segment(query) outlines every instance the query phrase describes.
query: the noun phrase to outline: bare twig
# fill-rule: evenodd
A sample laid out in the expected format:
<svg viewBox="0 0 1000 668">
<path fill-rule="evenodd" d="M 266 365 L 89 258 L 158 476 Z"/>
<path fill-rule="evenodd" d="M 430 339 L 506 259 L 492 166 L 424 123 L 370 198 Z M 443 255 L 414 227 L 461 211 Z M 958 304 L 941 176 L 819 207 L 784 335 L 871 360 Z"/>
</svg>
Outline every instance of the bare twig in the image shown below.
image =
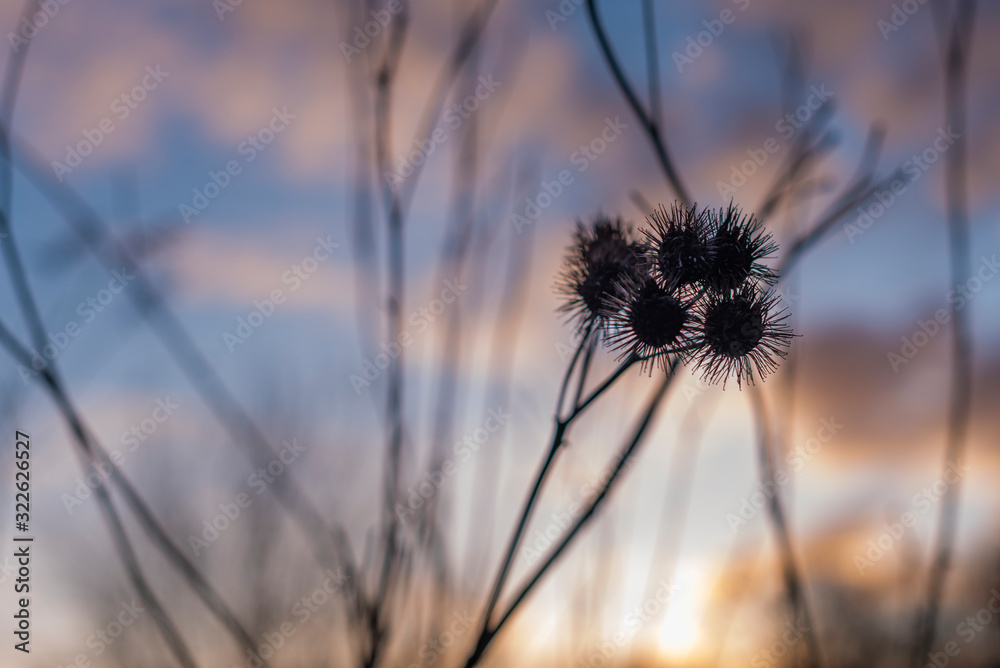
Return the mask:
<svg viewBox="0 0 1000 668">
<path fill-rule="evenodd" d="M 955 144 L 945 157 L 946 163 L 945 182 L 948 216 L 950 286 L 964 285 L 970 277 L 970 248 L 967 191 L 967 129 L 966 94 L 968 63 L 972 37 L 976 0 L 958 0 L 953 17 L 946 30 L 949 37 L 946 49 L 945 103 L 947 123 L 956 133 Z M 934 642 L 941 601 L 952 558 L 961 490 L 961 479 L 946 488 L 937 527 L 925 602 L 918 616 L 912 662 L 914 666 L 922 665 Z M 971 413 L 972 358 L 968 311 L 950 300 L 950 312 L 953 325 L 951 380 L 946 442 L 943 466 L 944 470 L 959 463 L 965 451 Z"/>
<path fill-rule="evenodd" d="M 269 440 L 208 361 L 162 294 L 125 247 L 119 242 L 101 217 L 68 183 L 61 183 L 52 176 L 45 163 L 21 138 L 14 145 L 19 159 L 14 161 L 14 167 L 27 177 L 57 209 L 75 234 L 108 270 L 124 267 L 134 277 L 124 294 L 141 316 L 150 322 L 152 330 L 206 404 L 250 462 L 256 465 L 264 465 L 276 457 Z M 330 527 L 289 470 L 270 486 L 285 509 L 299 524 L 304 534 L 312 543 L 317 561 L 323 566 L 342 566 L 353 585 L 354 561 L 344 531 L 338 526 Z"/>
<path fill-rule="evenodd" d="M 560 542 L 550 553 L 543 563 L 519 590 L 496 624 L 486 627 L 480 637 L 473 652 L 465 663 L 465 668 L 470 668 L 480 661 L 489 645 L 511 616 L 563 553 L 566 548 L 590 521 L 601 506 L 631 458 L 635 454 L 675 375 L 679 362 L 675 360 L 652 397 L 629 442 L 616 457 L 614 467 L 606 482 Z"/>
<path fill-rule="evenodd" d="M 535 476 L 532 488 L 525 501 L 514 530 L 508 542 L 500 568 L 493 582 L 485 609 L 480 619 L 480 629 L 474 654 L 481 652 L 489 641 L 487 637 L 490 619 L 498 601 L 511 566 L 518 545 L 529 520 L 534 506 L 562 444 L 569 423 L 557 417 L 552 440 L 545 454 L 538 471 Z M 590 337 L 590 328 L 588 327 L 578 346 L 566 370 L 557 402 L 557 413 L 562 404 L 571 378 Z M 474 665 L 471 656 L 469 666 Z"/>
<path fill-rule="evenodd" d="M 815 667 L 822 665 L 817 634 L 805 595 L 804 581 L 796 565 L 791 538 L 783 508 L 780 494 L 775 489 L 775 493 L 768 495 L 769 514 L 782 564 L 782 572 L 790 609 L 795 620 L 801 620 L 805 629 L 804 635 L 808 652 L 808 666 Z M 775 485 L 777 471 L 774 459 L 774 445 L 771 432 L 770 419 L 762 389 L 751 387 L 749 392 L 758 426 L 758 436 L 757 440 L 760 478 L 763 484 L 769 486 Z"/>
<path fill-rule="evenodd" d="M 95 490 L 100 509 L 130 580 L 145 604 L 150 607 L 155 621 L 172 652 L 182 665 L 192 668 L 196 665 L 191 654 L 172 621 L 152 589 L 142 571 L 119 514 L 105 486 L 100 484 Z M 124 480 L 117 468 L 100 446 L 92 439 L 54 372 L 49 366 L 39 372 L 43 386 L 49 391 L 68 424 L 81 453 L 81 463 L 97 474 L 99 464 L 111 470 L 111 479 L 121 484 Z M 31 354 L 17 340 L 4 324 L 0 322 L 0 343 L 21 365 L 30 366 L 32 362 Z M 252 641 L 243 645 L 249 648 L 254 647 Z"/>
<path fill-rule="evenodd" d="M 36 348 L 41 350 L 46 342 L 46 330 L 28 279 L 28 275 L 15 242 L 9 216 L 12 210 L 13 192 L 13 173 L 10 134 L 18 92 L 31 40 L 21 50 L 14 49 L 8 61 L 0 104 L 0 192 L 0 238 L 8 274 L 12 281 L 17 300 Z M 153 591 L 141 569 L 118 513 L 106 489 L 98 488 L 97 498 L 115 546 L 130 580 L 145 604 L 149 606 L 155 622 L 176 659 L 187 668 L 194 668 L 196 664 L 190 651 L 165 609 Z M 0 342 L 28 368 L 33 368 L 31 354 L 18 343 L 12 333 L 0 322 Z M 44 366 L 41 376 L 52 390 L 57 390 L 59 386 L 54 367 Z M 23 16 L 25 21 L 39 8 L 36 0 L 29 0 L 25 5 Z M 60 407 L 64 412 L 71 407 L 64 393 L 54 392 Z M 74 434 L 79 438 L 84 434 L 81 423 L 75 417 L 70 423 Z M 80 440 L 81 446 L 86 450 L 86 440 Z"/>
<path fill-rule="evenodd" d="M 643 13 L 644 43 L 646 51 L 646 62 L 648 93 L 651 121 L 658 126 L 662 124 L 662 118 L 659 73 L 659 54 L 656 27 L 656 19 L 655 8 L 652 0 L 643 0 Z"/>
<path fill-rule="evenodd" d="M 656 117 L 646 112 L 628 80 L 612 48 L 596 8 L 596 0 L 587 0 L 588 15 L 603 55 L 619 87 L 643 128 L 665 175 L 680 200 L 686 205 L 691 205 L 691 199 L 670 156 L 662 131 Z"/>
</svg>

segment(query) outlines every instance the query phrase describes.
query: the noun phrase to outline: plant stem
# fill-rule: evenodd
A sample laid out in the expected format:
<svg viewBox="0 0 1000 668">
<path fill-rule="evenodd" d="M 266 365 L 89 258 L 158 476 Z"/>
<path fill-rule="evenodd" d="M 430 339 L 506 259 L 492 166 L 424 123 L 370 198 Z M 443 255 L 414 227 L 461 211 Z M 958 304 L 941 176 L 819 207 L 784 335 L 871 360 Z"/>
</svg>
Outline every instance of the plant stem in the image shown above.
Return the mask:
<svg viewBox="0 0 1000 668">
<path fill-rule="evenodd" d="M 966 179 L 967 172 L 966 89 L 968 55 L 970 48 L 975 0 L 960 0 L 954 12 L 953 23 L 948 27 L 949 41 L 946 51 L 946 76 L 945 85 L 946 121 L 956 134 L 955 144 L 946 156 L 946 186 L 950 272 L 951 287 L 963 285 L 970 279 L 970 247 Z M 961 477 L 946 488 L 942 502 L 927 587 L 926 601 L 918 616 L 912 661 L 914 666 L 920 666 L 933 645 L 945 582 L 951 564 L 961 490 Z M 950 309 L 953 326 L 951 380 L 951 391 L 943 469 L 958 465 L 966 446 L 971 406 L 972 365 L 968 312 L 952 301 Z"/>
<path fill-rule="evenodd" d="M 691 202 L 689 195 L 671 159 L 657 120 L 646 112 L 631 86 L 614 53 L 596 8 L 596 0 L 587 0 L 588 15 L 603 55 L 613 75 L 628 103 L 637 117 L 653 147 L 657 159 L 667 179 L 672 186 L 677 196 L 686 206 L 690 206 Z"/>
<path fill-rule="evenodd" d="M 651 400 L 628 446 L 622 451 L 610 476 L 595 498 L 542 565 L 519 591 L 496 625 L 490 627 L 487 619 L 473 652 L 465 663 L 465 668 L 471 668 L 480 661 L 492 640 L 531 591 L 541 580 L 584 526 L 589 522 L 605 499 L 632 455 L 640 444 L 644 435 L 672 380 L 679 362 L 675 361 Z"/>
<path fill-rule="evenodd" d="M 769 495 L 768 510 L 782 564 L 782 569 L 786 593 L 794 622 L 802 621 L 808 654 L 808 666 L 815 668 L 821 665 L 821 661 L 817 634 L 805 595 L 804 583 L 796 565 L 792 543 L 779 492 L 776 488 L 774 494 Z M 752 388 L 749 392 L 758 424 L 758 453 L 761 484 L 765 486 L 774 486 L 777 473 L 774 457 L 770 420 L 762 392 L 759 388 Z"/>
</svg>

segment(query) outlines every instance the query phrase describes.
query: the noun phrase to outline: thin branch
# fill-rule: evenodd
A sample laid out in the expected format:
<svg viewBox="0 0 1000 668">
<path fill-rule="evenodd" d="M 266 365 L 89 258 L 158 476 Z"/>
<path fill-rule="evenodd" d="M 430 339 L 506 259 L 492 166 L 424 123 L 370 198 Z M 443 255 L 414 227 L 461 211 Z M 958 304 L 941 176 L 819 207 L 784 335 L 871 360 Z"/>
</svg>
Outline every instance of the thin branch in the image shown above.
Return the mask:
<svg viewBox="0 0 1000 668">
<path fill-rule="evenodd" d="M 652 0 L 643 0 L 643 15 L 644 39 L 646 54 L 646 63 L 650 117 L 651 121 L 659 127 L 662 123 L 662 113 L 661 106 L 658 43 L 656 33 L 656 21 L 655 8 Z"/>
<path fill-rule="evenodd" d="M 235 443 L 253 465 L 265 464 L 276 456 L 266 436 L 208 361 L 160 291 L 93 208 L 67 183 L 58 182 L 37 155 L 24 140 L 12 135 L 19 159 L 14 162 L 14 167 L 27 177 L 56 208 L 70 228 L 93 255 L 109 270 L 123 269 L 134 277 L 124 294 L 140 315 L 149 321 L 153 332 Z M 331 564 L 343 567 L 350 582 L 354 582 L 354 560 L 344 531 L 338 526 L 330 527 L 289 470 L 271 486 L 284 508 L 299 524 L 303 532 L 313 545 L 317 561 L 325 567 Z"/>
<path fill-rule="evenodd" d="M 956 133 L 955 144 L 946 156 L 945 188 L 947 200 L 950 286 L 964 285 L 970 277 L 970 243 L 967 194 L 967 153 L 968 149 L 966 100 L 968 63 L 972 37 L 975 0 L 958 0 L 949 32 L 949 41 L 946 52 L 945 102 L 947 123 Z M 916 639 L 914 644 L 913 665 L 920 666 L 933 645 L 946 580 L 952 560 L 962 486 L 960 479 L 947 487 L 942 500 L 924 606 L 918 617 Z M 958 464 L 965 453 L 971 413 L 972 378 L 971 336 L 968 310 L 951 301 L 950 310 L 953 326 L 951 384 L 943 470 Z"/>
<path fill-rule="evenodd" d="M 474 52 L 499 0 L 484 0 L 472 13 L 463 25 L 459 38 L 435 84 L 432 88 L 433 92 L 424 110 L 415 136 L 418 141 L 430 136 L 441 115 L 444 104 L 457 80 L 458 75 Z M 403 216 L 411 203 L 426 160 L 420 164 L 413 167 L 413 172 L 400 189 L 399 201 Z"/>
<path fill-rule="evenodd" d="M 498 601 L 522 536 L 530 519 L 534 505 L 563 442 L 569 423 L 558 418 L 558 412 L 563 401 L 571 376 L 590 337 L 590 328 L 580 342 L 566 370 L 557 402 L 557 416 L 551 443 L 535 476 L 532 488 L 524 503 L 514 530 L 510 538 L 499 570 L 493 582 L 485 609 L 481 617 L 479 636 L 477 640 L 477 647 L 485 640 L 489 626 L 489 621 Z"/>
<path fill-rule="evenodd" d="M 465 664 L 465 668 L 470 668 L 478 663 L 493 639 L 524 600 L 550 569 L 581 530 L 590 522 L 618 480 L 621 473 L 637 450 L 672 381 L 675 377 L 679 362 L 675 360 L 651 399 L 627 446 L 616 457 L 616 464 L 604 485 L 590 504 L 543 563 L 520 589 L 497 623 L 491 627 L 487 627 L 485 635 L 481 637 L 474 651 Z"/>
<path fill-rule="evenodd" d="M 22 259 L 12 236 L 11 224 L 13 193 L 13 169 L 11 165 L 11 131 L 14 111 L 27 56 L 32 40 L 29 39 L 23 47 L 13 49 L 5 71 L 2 94 L 0 98 L 0 240 L 3 244 L 4 255 L 18 304 L 23 314 L 34 345 L 40 351 L 47 342 L 45 330 L 29 283 Z M 29 23 L 33 13 L 38 10 L 37 0 L 27 0 L 22 15 L 22 22 Z"/>
<path fill-rule="evenodd" d="M 525 309 L 530 292 L 532 263 L 531 250 L 533 246 L 534 226 L 529 226 L 522 235 L 509 235 L 509 244 L 503 292 L 494 320 L 489 366 L 491 378 L 498 378 L 485 398 L 485 408 L 508 405 L 510 394 L 511 378 L 518 341 L 525 315 Z M 492 462 L 479 459 L 476 466 L 473 488 L 479 490 L 486 505 L 481 508 L 481 517 L 495 518 L 494 508 L 497 504 L 500 483 L 496 468 L 491 467 Z M 469 557 L 475 565 L 473 581 L 486 571 L 493 535 L 491 531 L 482 545 L 478 546 L 481 557 L 476 559 L 469 548 Z M 507 211 L 515 199 L 514 192 L 525 188 L 517 188 L 517 180 L 512 178 Z M 528 176 L 529 170 L 523 169 L 521 181 L 534 184 L 538 180 Z M 470 534 L 477 523 L 475 514 L 469 514 Z M 498 446 L 493 452 L 503 452 Z M 469 541 L 470 549 L 473 542 Z"/>
<path fill-rule="evenodd" d="M 612 48 L 603 25 L 597 12 L 596 0 L 587 0 L 588 15 L 603 55 L 619 87 L 650 140 L 659 163 L 668 181 L 673 188 L 677 196 L 685 205 L 690 206 L 691 202 L 688 192 L 683 184 L 671 158 L 659 125 L 654 117 L 647 114 L 629 82 Z"/>
<path fill-rule="evenodd" d="M 845 215 L 899 178 L 902 172 L 898 170 L 883 179 L 871 185 L 862 184 L 860 188 L 856 187 L 837 200 L 811 229 L 794 240 L 779 266 L 778 273 L 784 275 L 802 258 L 805 253 L 826 236 Z"/>
<path fill-rule="evenodd" d="M 793 619 L 797 622 L 801 619 L 806 630 L 804 634 L 808 653 L 808 665 L 814 668 L 822 665 L 817 634 L 805 595 L 804 581 L 796 566 L 790 533 L 785 516 L 779 491 L 776 488 L 773 494 L 768 495 L 768 515 L 775 533 L 775 538 L 782 564 L 782 572 L 785 585 L 785 589 Z M 757 445 L 759 462 L 759 472 L 762 485 L 772 486 L 776 485 L 777 468 L 774 459 L 774 446 L 769 417 L 762 389 L 752 387 L 749 392 L 758 427 Z"/>
<path fill-rule="evenodd" d="M 95 487 L 96 498 L 104 520 L 107 525 L 116 550 L 129 579 L 143 603 L 148 606 L 155 622 L 170 650 L 181 665 L 187 668 L 195 668 L 196 664 L 190 651 L 173 622 L 153 590 L 143 572 L 119 514 L 104 484 Z M 41 373 L 43 384 L 49 391 L 67 422 L 74 439 L 79 446 L 80 462 L 86 472 L 100 475 L 96 465 L 108 462 L 108 466 L 115 467 L 107 456 L 100 457 L 93 447 L 79 417 L 55 376 L 46 367 Z M 31 366 L 31 354 L 17 340 L 4 324 L 0 321 L 0 344 L 22 365 Z"/>
<path fill-rule="evenodd" d="M 579 406 L 581 397 L 586 385 L 587 380 L 593 355 L 600 338 L 598 335 L 592 335 L 586 348 L 586 352 L 578 378 L 577 386 L 572 403 L 574 407 Z"/>
<path fill-rule="evenodd" d="M 8 274 L 12 281 L 15 294 L 35 347 L 40 351 L 46 343 L 46 330 L 12 231 L 10 220 L 13 198 L 13 174 L 10 135 L 16 101 L 30 43 L 30 39 L 23 49 L 14 49 L 7 65 L 0 104 L 0 195 L 0 238 Z M 176 659 L 187 668 L 195 668 L 196 664 L 191 653 L 177 629 L 145 578 L 119 516 L 106 490 L 101 487 L 98 491 L 99 504 L 120 558 L 132 583 L 140 597 L 149 606 L 155 622 Z M 16 337 L 0 322 L 0 343 L 17 355 L 28 369 L 33 367 L 31 354 L 16 342 Z M 43 370 L 43 378 L 52 389 L 59 388 L 54 368 L 47 365 Z M 26 22 L 38 7 L 36 0 L 28 0 L 22 17 Z M 64 394 L 58 394 L 60 408 L 68 407 L 69 403 Z M 71 426 L 75 435 L 83 434 L 77 419 Z M 86 441 L 81 442 L 86 453 Z"/>
</svg>

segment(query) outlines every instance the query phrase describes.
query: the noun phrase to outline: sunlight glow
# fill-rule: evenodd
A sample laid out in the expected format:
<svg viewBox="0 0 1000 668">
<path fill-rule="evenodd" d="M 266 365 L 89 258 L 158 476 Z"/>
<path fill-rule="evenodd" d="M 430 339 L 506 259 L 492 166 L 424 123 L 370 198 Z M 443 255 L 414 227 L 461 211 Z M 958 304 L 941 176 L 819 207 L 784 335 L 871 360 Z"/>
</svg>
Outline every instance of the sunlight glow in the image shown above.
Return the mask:
<svg viewBox="0 0 1000 668">
<path fill-rule="evenodd" d="M 682 564 L 678 569 L 677 586 L 669 602 L 669 607 L 659 628 L 659 651 L 663 656 L 677 659 L 688 656 L 697 646 L 701 637 L 700 623 L 709 591 L 705 585 L 706 579 L 702 569 L 690 564 L 686 565 Z"/>
</svg>

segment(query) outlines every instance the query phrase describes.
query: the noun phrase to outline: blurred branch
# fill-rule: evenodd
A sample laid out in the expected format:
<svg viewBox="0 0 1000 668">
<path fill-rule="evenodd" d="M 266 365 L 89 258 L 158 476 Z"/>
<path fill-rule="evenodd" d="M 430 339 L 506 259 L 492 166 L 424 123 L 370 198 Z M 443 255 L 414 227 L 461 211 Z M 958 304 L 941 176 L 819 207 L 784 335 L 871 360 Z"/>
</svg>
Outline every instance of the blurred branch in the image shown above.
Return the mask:
<svg viewBox="0 0 1000 668">
<path fill-rule="evenodd" d="M 367 130 L 371 109 L 366 73 L 358 67 L 347 68 L 346 83 L 350 100 L 350 113 L 351 133 L 355 141 L 351 195 L 352 249 L 354 254 L 355 320 L 364 358 L 371 358 L 369 340 L 374 338 L 376 327 L 370 306 L 376 302 L 381 291 L 373 212 L 373 151 L 371 134 Z M 345 3 L 350 14 L 346 25 L 361 25 L 364 21 L 363 4 L 359 0 Z M 346 37 L 350 37 L 349 30 L 345 29 Z"/>
<path fill-rule="evenodd" d="M 432 88 L 433 92 L 425 108 L 415 136 L 417 140 L 422 140 L 430 136 L 440 116 L 445 102 L 467 61 L 474 52 L 499 0 L 483 0 L 473 10 L 461 29 L 459 38 L 435 84 Z M 413 173 L 403 184 L 407 190 L 399 195 L 400 215 L 404 215 L 412 199 L 426 162 L 414 166 Z"/>
<path fill-rule="evenodd" d="M 104 484 L 94 488 L 105 521 L 108 525 L 114 544 L 128 576 L 140 597 L 151 610 L 154 620 L 175 657 L 184 667 L 193 668 L 197 665 L 177 629 L 145 578 L 119 515 Z M 106 466 L 111 470 L 111 478 L 118 484 L 127 483 L 104 450 L 94 446 L 85 429 L 79 416 L 61 385 L 53 370 L 46 366 L 40 372 L 42 383 L 49 391 L 67 422 L 76 442 L 82 451 L 81 464 L 90 463 L 90 473 L 100 476 L 98 464 Z M 4 324 L 0 321 L 0 344 L 21 364 L 29 368 L 33 365 L 31 354 L 18 341 Z M 250 648 L 254 647 L 252 642 L 243 645 Z"/>
<path fill-rule="evenodd" d="M 10 134 L 18 92 L 31 40 L 21 49 L 13 49 L 7 64 L 0 104 L 0 171 L 0 238 L 8 274 L 12 281 L 15 294 L 35 347 L 41 351 L 46 343 L 46 330 L 12 231 L 10 220 L 13 197 L 13 173 Z M 128 576 L 140 597 L 149 608 L 156 624 L 177 661 L 187 668 L 196 668 L 193 656 L 143 574 L 119 516 L 106 489 L 99 485 L 97 496 L 103 516 L 109 528 L 114 544 Z M 70 418 L 70 426 L 87 456 L 94 463 L 93 453 L 88 449 L 82 426 L 60 386 L 53 368 L 46 365 L 42 370 L 42 376 L 56 398 L 61 410 Z M 34 367 L 31 354 L 20 344 L 6 326 L 0 323 L 0 342 L 29 369 Z M 39 6 L 35 0 L 30 0 L 24 5 L 23 19 L 26 23 Z"/>
<path fill-rule="evenodd" d="M 764 200 L 763 204 L 757 209 L 759 217 L 766 220 L 778 207 L 784 198 L 796 184 L 797 180 L 835 147 L 837 143 L 835 135 L 831 132 L 823 132 L 824 128 L 831 120 L 836 106 L 831 102 L 825 102 L 809 121 L 794 143 L 790 155 Z M 813 142 L 813 137 L 820 137 Z"/>
<path fill-rule="evenodd" d="M 537 473 L 531 490 L 524 503 L 514 530 L 508 542 L 500 568 L 493 581 L 488 600 L 480 621 L 480 629 L 475 648 L 466 665 L 466 668 L 476 664 L 490 641 L 489 623 L 500 596 L 515 555 L 520 540 L 530 518 L 535 504 L 563 442 L 569 423 L 559 417 L 561 409 L 571 378 L 590 337 L 592 326 L 588 325 L 567 367 L 556 404 L 556 423 L 552 439 Z"/>
<path fill-rule="evenodd" d="M 398 543 L 399 520 L 392 509 L 399 496 L 399 483 L 404 430 L 404 372 L 405 356 L 402 348 L 397 358 L 389 367 L 386 406 L 387 431 L 381 527 L 383 546 L 373 600 L 369 602 L 367 631 L 369 644 L 362 664 L 367 668 L 377 665 L 387 635 L 386 602 L 392 592 L 400 551 Z M 390 27 L 385 53 L 375 74 L 374 150 L 376 167 L 382 175 L 390 172 L 392 100 L 393 88 L 409 23 L 410 7 L 403 3 L 402 10 Z M 397 189 L 385 178 L 382 187 L 387 226 L 386 268 L 388 275 L 386 302 L 388 318 L 388 341 L 399 342 L 403 331 L 403 302 L 405 298 L 405 253 L 403 233 L 403 214 Z"/>
<path fill-rule="evenodd" d="M 510 389 L 515 356 L 529 294 L 532 264 L 531 252 L 536 226 L 528 226 L 522 234 L 510 234 L 507 255 L 507 264 L 502 296 L 491 328 L 492 336 L 489 364 L 490 376 L 498 379 L 493 385 L 492 391 L 485 399 L 485 409 L 509 404 Z M 497 495 L 500 485 L 497 469 L 489 462 L 482 466 L 477 466 L 473 488 L 481 490 L 484 502 L 490 505 L 483 509 L 483 516 L 495 518 L 494 510 L 498 500 Z M 528 184 L 536 182 L 537 175 L 534 168 L 525 167 L 515 170 L 521 175 L 512 179 L 506 209 L 510 210 L 515 199 L 514 192 L 524 192 Z M 491 553 L 492 531 L 481 550 L 482 559 L 471 558 L 478 568 L 486 569 L 487 558 Z M 470 522 L 474 522 L 475 515 L 470 515 Z"/>
<path fill-rule="evenodd" d="M 770 419 L 762 389 L 752 387 L 749 392 L 758 428 L 757 446 L 759 462 L 759 471 L 762 488 L 767 489 L 774 487 L 774 492 L 768 495 L 768 516 L 771 521 L 782 564 L 782 570 L 786 593 L 793 618 L 796 623 L 801 619 L 808 652 L 808 665 L 812 667 L 821 666 L 821 658 L 817 636 L 818 630 L 813 623 L 812 618 L 805 595 L 804 581 L 796 566 L 790 533 L 782 505 L 779 484 L 776 480 L 777 472 L 774 456 L 774 445 L 771 432 Z"/>
<path fill-rule="evenodd" d="M 28 40 L 22 49 L 13 49 L 7 63 L 0 100 L 0 165 L 0 241 L 17 302 L 25 320 L 33 344 L 39 351 L 46 343 L 46 334 L 21 256 L 12 236 L 11 224 L 13 193 L 13 171 L 11 157 L 11 132 L 18 93 L 27 57 L 32 40 Z M 29 23 L 33 13 L 39 9 L 38 0 L 26 0 L 22 14 L 22 20 Z"/>
<path fill-rule="evenodd" d="M 462 278 L 465 274 L 467 261 L 475 227 L 477 184 L 479 176 L 480 131 L 476 115 L 472 115 L 462 126 L 457 158 L 453 163 L 452 181 L 451 210 L 438 265 L 436 285 L 441 285 L 450 277 Z M 445 333 L 440 339 L 438 373 L 428 470 L 437 471 L 446 458 L 447 448 L 452 439 L 459 392 L 459 379 L 464 359 L 465 335 L 462 304 L 456 303 L 445 314 Z M 440 495 L 435 495 L 430 501 L 432 515 L 438 512 L 443 502 Z M 466 76 L 471 88 L 475 87 L 477 69 L 469 66 Z"/>
<path fill-rule="evenodd" d="M 629 192 L 629 197 L 633 204 L 640 212 L 642 216 L 647 216 L 656 209 L 641 192 L 635 189 L 631 189 Z"/>
<path fill-rule="evenodd" d="M 560 542 L 551 552 L 543 563 L 520 589 L 495 625 L 486 627 L 478 642 L 474 651 L 465 664 L 465 668 L 470 668 L 479 662 L 490 643 L 523 601 L 560 557 L 566 548 L 590 521 L 618 480 L 620 474 L 643 441 L 644 435 L 666 394 L 679 366 L 679 361 L 675 358 L 660 385 L 653 395 L 628 444 L 616 457 L 614 468 L 603 486 L 580 516 L 568 530 Z"/>
<path fill-rule="evenodd" d="M 668 468 L 668 472 L 663 486 L 666 491 L 660 517 L 658 521 L 659 526 L 654 544 L 654 552 L 646 578 L 647 588 L 651 587 L 656 577 L 674 585 L 687 527 L 699 455 L 704 445 L 706 429 L 718 407 L 722 393 L 716 392 L 704 399 L 705 407 L 692 399 L 679 426 Z M 632 649 L 633 660 L 638 663 L 639 647 L 633 642 Z M 664 605 L 670 606 L 669 599 Z"/>
<path fill-rule="evenodd" d="M 643 12 L 644 42 L 646 53 L 646 66 L 650 112 L 649 116 L 652 122 L 658 126 L 662 124 L 659 65 L 659 53 L 656 29 L 656 21 L 655 8 L 652 0 L 643 0 L 642 8 Z"/>
<path fill-rule="evenodd" d="M 813 226 L 806 232 L 793 239 L 790 246 L 778 268 L 779 274 L 783 276 L 803 257 L 805 253 L 832 231 L 838 222 L 854 208 L 861 205 L 877 192 L 889 186 L 901 176 L 902 172 L 899 168 L 879 181 L 871 183 L 872 175 L 869 170 L 864 169 L 853 185 L 849 186 L 827 209 Z M 879 129 L 874 127 L 869 136 L 869 145 L 879 144 Z"/>
<path fill-rule="evenodd" d="M 967 79 L 976 4 L 974 0 L 957 0 L 953 17 L 946 29 L 949 36 L 945 60 L 945 102 L 946 122 L 956 135 L 954 147 L 946 154 L 945 189 L 947 199 L 950 287 L 965 285 L 971 276 L 970 262 L 971 250 L 968 215 L 967 162 L 968 145 L 967 128 Z M 947 487 L 943 496 L 927 587 L 926 599 L 918 618 L 912 665 L 920 666 L 933 645 L 945 583 L 952 560 L 962 485 L 960 479 Z M 949 299 L 951 320 L 953 324 L 951 384 L 943 470 L 958 464 L 965 452 L 971 414 L 972 372 L 971 337 L 968 310 Z"/>
<path fill-rule="evenodd" d="M 685 205 L 690 206 L 691 200 L 671 159 L 656 116 L 647 114 L 629 82 L 612 48 L 596 8 L 596 0 L 587 0 L 588 15 L 603 55 L 619 87 L 646 133 L 665 176 L 673 188 L 677 196 Z M 658 108 L 659 102 L 656 102 L 654 108 Z"/>
<path fill-rule="evenodd" d="M 109 270 L 123 268 L 135 277 L 124 293 L 140 315 L 150 323 L 152 330 L 213 414 L 254 467 L 264 465 L 276 457 L 269 440 L 207 360 L 162 294 L 100 216 L 72 187 L 55 179 L 40 158 L 22 138 L 14 145 L 19 158 L 12 163 L 55 206 L 71 229 L 94 256 Z M 340 527 L 330 528 L 289 470 L 271 485 L 284 507 L 299 523 L 305 535 L 313 545 L 317 560 L 323 567 L 342 566 L 353 586 L 354 562 L 345 535 Z"/>
</svg>

